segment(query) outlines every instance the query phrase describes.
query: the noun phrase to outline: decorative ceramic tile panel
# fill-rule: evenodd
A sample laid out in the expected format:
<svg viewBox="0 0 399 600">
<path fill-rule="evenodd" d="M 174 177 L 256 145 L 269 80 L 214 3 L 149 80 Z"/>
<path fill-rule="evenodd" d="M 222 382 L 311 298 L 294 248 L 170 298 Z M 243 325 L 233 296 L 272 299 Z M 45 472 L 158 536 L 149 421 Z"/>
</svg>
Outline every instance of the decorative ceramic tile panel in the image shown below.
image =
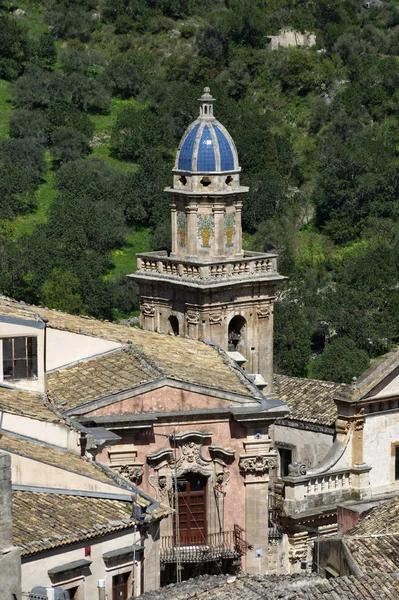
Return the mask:
<svg viewBox="0 0 399 600">
<path fill-rule="evenodd" d="M 187 218 L 185 212 L 177 212 L 177 238 L 179 247 L 184 248 L 186 247 L 187 237 Z"/>
<path fill-rule="evenodd" d="M 235 211 L 230 213 L 225 213 L 224 218 L 224 229 L 225 243 L 227 248 L 231 248 L 234 247 L 235 236 L 236 232 Z"/>
<path fill-rule="evenodd" d="M 201 248 L 211 248 L 211 241 L 214 236 L 214 222 L 213 215 L 209 213 L 199 213 L 197 217 L 197 236 L 201 243 Z"/>
</svg>

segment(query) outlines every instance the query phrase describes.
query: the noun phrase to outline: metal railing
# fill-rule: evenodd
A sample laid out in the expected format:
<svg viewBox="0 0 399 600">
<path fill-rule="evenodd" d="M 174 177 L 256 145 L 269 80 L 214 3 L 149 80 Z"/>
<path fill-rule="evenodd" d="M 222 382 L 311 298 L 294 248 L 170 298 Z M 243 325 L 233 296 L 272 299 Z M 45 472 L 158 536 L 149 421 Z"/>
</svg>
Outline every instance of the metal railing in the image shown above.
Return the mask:
<svg viewBox="0 0 399 600">
<path fill-rule="evenodd" d="M 238 536 L 236 529 L 233 531 L 225 531 L 212 534 L 195 536 L 191 535 L 189 539 L 185 539 L 184 536 L 181 536 L 179 548 L 181 562 L 201 562 L 212 561 L 219 558 L 237 558 L 243 554 L 243 545 L 245 542 L 242 536 L 243 530 L 240 529 L 240 536 Z M 168 536 L 162 536 L 160 542 L 160 556 L 161 562 L 175 562 L 177 549 L 175 536 L 172 535 Z"/>
</svg>

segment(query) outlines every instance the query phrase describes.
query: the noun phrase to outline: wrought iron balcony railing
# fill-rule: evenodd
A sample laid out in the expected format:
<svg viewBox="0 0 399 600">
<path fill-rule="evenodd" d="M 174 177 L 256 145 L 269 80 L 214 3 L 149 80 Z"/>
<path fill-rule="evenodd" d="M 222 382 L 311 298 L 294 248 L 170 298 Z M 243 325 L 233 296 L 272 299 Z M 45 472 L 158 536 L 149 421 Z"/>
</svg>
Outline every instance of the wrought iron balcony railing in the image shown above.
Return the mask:
<svg viewBox="0 0 399 600">
<path fill-rule="evenodd" d="M 235 527 L 234 531 L 225 531 L 206 535 L 190 536 L 190 540 L 182 538 L 179 546 L 176 545 L 176 539 L 174 535 L 161 537 L 160 554 L 160 558 L 162 563 L 175 562 L 179 552 L 181 562 L 203 562 L 212 561 L 218 559 L 236 559 L 246 552 L 247 546 L 243 537 L 244 531 L 240 528 Z"/>
</svg>

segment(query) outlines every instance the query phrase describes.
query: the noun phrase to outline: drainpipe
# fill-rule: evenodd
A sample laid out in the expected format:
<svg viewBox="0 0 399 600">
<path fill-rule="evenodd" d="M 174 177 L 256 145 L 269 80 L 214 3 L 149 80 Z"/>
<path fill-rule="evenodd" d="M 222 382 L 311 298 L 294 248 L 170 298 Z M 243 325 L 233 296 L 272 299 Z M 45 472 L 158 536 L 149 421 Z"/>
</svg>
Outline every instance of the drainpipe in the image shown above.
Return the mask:
<svg viewBox="0 0 399 600">
<path fill-rule="evenodd" d="M 98 600 L 106 600 L 105 587 L 105 579 L 100 579 L 99 578 L 97 588 L 98 586 Z"/>
</svg>

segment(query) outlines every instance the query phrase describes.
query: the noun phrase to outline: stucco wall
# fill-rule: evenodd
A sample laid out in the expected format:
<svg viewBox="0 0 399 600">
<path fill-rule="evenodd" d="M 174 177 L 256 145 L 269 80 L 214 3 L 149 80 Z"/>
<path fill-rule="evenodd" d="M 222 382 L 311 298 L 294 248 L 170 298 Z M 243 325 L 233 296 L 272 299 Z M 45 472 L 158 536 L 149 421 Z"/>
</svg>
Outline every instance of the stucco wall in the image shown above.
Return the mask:
<svg viewBox="0 0 399 600">
<path fill-rule="evenodd" d="M 33 437 L 34 439 L 58 446 L 80 455 L 80 449 L 77 444 L 78 438 L 78 434 L 76 431 L 69 429 L 65 426 L 33 419 L 10 413 L 4 413 L 2 425 L 3 429 L 12 432 L 29 437 Z"/>
<path fill-rule="evenodd" d="M 75 490 L 92 491 L 123 494 L 131 498 L 131 493 L 111 484 L 93 479 L 74 473 L 34 460 L 25 457 L 10 453 L 11 458 L 12 476 L 13 484 L 28 485 L 32 486 Z"/>
<path fill-rule="evenodd" d="M 367 414 L 364 427 L 363 436 L 364 441 L 363 458 L 364 462 L 372 467 L 370 474 L 370 484 L 374 495 L 378 491 L 382 492 L 399 489 L 399 481 L 395 482 L 395 457 L 392 451 L 392 444 L 399 443 L 399 411 L 393 411 L 389 413 L 383 413 Z"/>
<path fill-rule="evenodd" d="M 330 449 L 333 443 L 333 434 L 305 430 L 298 427 L 288 427 L 275 424 L 272 429 L 272 436 L 276 444 L 281 443 L 294 446 L 293 453 L 293 461 L 299 460 L 308 467 L 314 467 L 324 458 Z"/>
<path fill-rule="evenodd" d="M 220 420 L 215 422 L 207 421 L 197 422 L 190 424 L 176 424 L 155 426 L 153 430 L 139 431 L 132 433 L 128 433 L 118 430 L 118 434 L 123 437 L 119 445 L 131 446 L 131 450 L 136 453 L 135 462 L 143 464 L 144 474 L 140 487 L 154 498 L 156 491 L 150 484 L 150 477 L 154 477 L 156 471 L 147 463 L 147 455 L 163 448 L 172 448 L 168 437 L 175 432 L 179 433 L 191 431 L 208 431 L 212 433 L 212 437 L 204 442 L 202 449 L 202 455 L 205 459 L 212 460 L 207 447 L 213 444 L 236 451 L 233 463 L 227 466 L 230 476 L 229 483 L 225 486 L 224 507 L 224 518 L 223 529 L 232 531 L 235 523 L 245 529 L 245 488 L 243 478 L 238 469 L 239 456 L 244 453 L 243 440 L 247 438 L 245 428 L 238 423 Z M 110 462 L 110 452 L 106 447 L 96 460 L 106 463 Z M 215 466 L 211 464 L 209 468 L 214 473 Z M 176 453 L 180 456 L 179 448 Z M 116 444 L 113 449 L 117 448 Z"/>
<path fill-rule="evenodd" d="M 106 340 L 59 330 L 47 328 L 46 371 L 49 371 L 70 363 L 104 353 L 120 347 L 120 344 Z"/>
<path fill-rule="evenodd" d="M 140 394 L 134 396 L 95 410 L 85 413 L 85 416 L 97 415 L 133 414 L 142 413 L 196 410 L 203 408 L 214 408 L 225 407 L 236 405 L 233 401 L 206 395 L 165 385 L 165 386 Z"/>
<path fill-rule="evenodd" d="M 106 552 L 129 546 L 140 540 L 140 534 L 132 530 L 117 532 L 96 540 L 90 540 L 41 553 L 35 556 L 23 558 L 22 563 L 22 590 L 26 593 L 36 586 L 52 587 L 52 582 L 48 574 L 48 570 L 78 560 L 85 559 L 93 561 L 88 570 L 84 570 L 85 575 L 55 584 L 65 589 L 73 588 L 79 585 L 84 593 L 80 596 L 86 600 L 96 600 L 98 596 L 98 579 L 105 579 L 106 583 L 107 600 L 112 600 L 112 576 L 128 572 L 132 573 L 133 565 L 131 554 L 126 558 L 120 558 L 118 565 L 107 568 L 102 556 Z M 136 559 L 136 582 L 135 591 L 137 595 L 140 591 L 140 564 Z M 91 556 L 85 558 L 85 550 L 87 546 L 91 547 Z"/>
</svg>

